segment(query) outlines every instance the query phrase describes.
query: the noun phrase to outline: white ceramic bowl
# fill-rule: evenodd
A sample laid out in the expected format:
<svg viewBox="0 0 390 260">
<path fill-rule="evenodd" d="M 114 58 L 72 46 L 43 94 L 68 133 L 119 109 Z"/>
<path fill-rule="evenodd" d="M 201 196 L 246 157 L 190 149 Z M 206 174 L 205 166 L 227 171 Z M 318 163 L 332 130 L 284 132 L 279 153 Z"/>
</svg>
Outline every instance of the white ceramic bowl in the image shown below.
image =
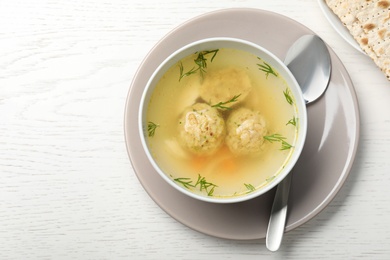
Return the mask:
<svg viewBox="0 0 390 260">
<path fill-rule="evenodd" d="M 143 150 L 146 154 L 149 161 L 161 177 L 174 188 L 183 193 L 195 199 L 203 201 L 218 203 L 233 203 L 240 202 L 254 198 L 267 192 L 281 182 L 290 172 L 296 163 L 302 151 L 305 142 L 307 130 L 307 112 L 305 102 L 300 87 L 292 74 L 282 61 L 273 54 L 264 48 L 251 42 L 234 38 L 219 37 L 217 38 L 208 38 L 191 43 L 177 50 L 164 60 L 153 73 L 146 86 L 142 95 L 139 110 L 138 126 Z M 288 161 L 282 170 L 277 174 L 275 178 L 266 185 L 247 194 L 235 197 L 223 197 L 223 198 L 204 195 L 196 193 L 174 182 L 169 173 L 164 172 L 154 158 L 149 149 L 149 145 L 147 139 L 147 124 L 146 115 L 150 99 L 156 85 L 165 72 L 176 63 L 189 55 L 204 50 L 219 49 L 221 48 L 228 48 L 246 51 L 255 55 L 267 63 L 279 73 L 279 77 L 283 78 L 289 88 L 294 99 L 299 121 L 298 133 L 294 149 Z"/>
</svg>

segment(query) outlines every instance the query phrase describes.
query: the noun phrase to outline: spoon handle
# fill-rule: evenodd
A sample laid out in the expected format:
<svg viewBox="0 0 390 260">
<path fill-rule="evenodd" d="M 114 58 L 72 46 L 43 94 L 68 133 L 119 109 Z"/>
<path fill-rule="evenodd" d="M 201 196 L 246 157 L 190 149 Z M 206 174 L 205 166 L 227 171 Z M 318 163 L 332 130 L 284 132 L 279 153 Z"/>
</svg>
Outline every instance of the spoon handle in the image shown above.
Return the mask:
<svg viewBox="0 0 390 260">
<path fill-rule="evenodd" d="M 277 187 L 276 194 L 273 203 L 266 236 L 266 246 L 270 251 L 274 251 L 278 250 L 281 244 L 285 228 L 286 219 L 287 213 L 287 207 L 289 191 L 292 177 L 292 173 L 289 173 L 281 183 Z"/>
</svg>

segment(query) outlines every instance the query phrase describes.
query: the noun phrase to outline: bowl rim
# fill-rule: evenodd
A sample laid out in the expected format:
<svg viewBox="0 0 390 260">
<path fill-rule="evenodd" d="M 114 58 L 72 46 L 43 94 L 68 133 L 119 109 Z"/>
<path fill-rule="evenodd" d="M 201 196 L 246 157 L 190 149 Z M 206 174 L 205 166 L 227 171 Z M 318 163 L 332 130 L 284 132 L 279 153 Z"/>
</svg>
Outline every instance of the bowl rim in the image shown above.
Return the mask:
<svg viewBox="0 0 390 260">
<path fill-rule="evenodd" d="M 228 204 L 242 202 L 255 198 L 264 194 L 276 186 L 290 173 L 297 162 L 301 154 L 306 141 L 307 129 L 307 110 L 306 105 L 301 88 L 292 73 L 284 63 L 274 54 L 260 45 L 247 40 L 231 37 L 209 37 L 189 43 L 185 45 L 173 52 L 161 62 L 157 68 L 153 72 L 143 90 L 138 109 L 138 131 L 142 146 L 142 148 L 153 167 L 162 178 L 171 186 L 180 192 L 188 196 L 201 201 L 222 204 Z M 201 194 L 195 193 L 175 183 L 159 166 L 153 157 L 148 147 L 144 126 L 144 121 L 147 109 L 148 103 L 152 94 L 156 84 L 152 85 L 154 81 L 158 82 L 163 74 L 178 61 L 194 52 L 194 47 L 198 51 L 206 48 L 199 47 L 203 45 L 222 43 L 249 47 L 252 51 L 245 50 L 252 53 L 255 50 L 262 54 L 268 58 L 267 63 L 270 60 L 278 65 L 278 72 L 283 74 L 282 78 L 293 93 L 296 102 L 296 106 L 299 116 L 299 127 L 297 141 L 285 167 L 279 172 L 273 180 L 263 187 L 244 195 L 228 197 L 221 197 L 205 196 Z"/>
</svg>

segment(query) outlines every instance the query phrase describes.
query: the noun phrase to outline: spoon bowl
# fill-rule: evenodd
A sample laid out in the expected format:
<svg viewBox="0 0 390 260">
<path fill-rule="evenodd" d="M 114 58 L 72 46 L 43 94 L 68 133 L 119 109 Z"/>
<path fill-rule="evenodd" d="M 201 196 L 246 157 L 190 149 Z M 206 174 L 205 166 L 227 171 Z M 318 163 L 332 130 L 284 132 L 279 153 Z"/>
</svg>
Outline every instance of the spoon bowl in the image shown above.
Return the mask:
<svg viewBox="0 0 390 260">
<path fill-rule="evenodd" d="M 297 80 L 301 88 L 305 100 L 307 104 L 315 101 L 322 96 L 322 95 L 326 90 L 330 80 L 331 68 L 331 59 L 327 48 L 321 38 L 315 35 L 305 35 L 300 38 L 292 45 L 288 51 L 284 62 Z"/>
</svg>

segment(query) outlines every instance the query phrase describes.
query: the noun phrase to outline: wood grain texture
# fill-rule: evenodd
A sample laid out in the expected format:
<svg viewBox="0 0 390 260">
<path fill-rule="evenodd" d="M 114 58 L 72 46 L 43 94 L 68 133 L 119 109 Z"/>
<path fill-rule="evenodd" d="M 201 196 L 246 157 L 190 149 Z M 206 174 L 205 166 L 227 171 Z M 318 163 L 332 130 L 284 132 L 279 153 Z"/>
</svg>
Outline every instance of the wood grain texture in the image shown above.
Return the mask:
<svg viewBox="0 0 390 260">
<path fill-rule="evenodd" d="M 311 0 L 233 1 L 146 0 L 137 2 L 121 0 L 20 1 L 2 0 L 0 4 L 0 259 L 200 259 L 204 258 L 215 259 L 390 259 L 390 208 L 388 188 L 390 184 L 390 87 L 389 83 L 371 60 L 349 46 L 329 25 L 316 2 Z M 134 173 L 126 152 L 123 129 L 124 105 L 131 81 L 138 67 L 148 52 L 166 33 L 187 20 L 206 12 L 229 7 L 253 7 L 277 12 L 297 20 L 317 33 L 334 49 L 351 75 L 359 101 L 361 116 L 361 140 L 355 163 L 346 184 L 328 207 L 308 223 L 286 234 L 281 250 L 275 253 L 267 252 L 264 240 L 250 241 L 232 241 L 215 238 L 194 231 L 174 220 L 156 205 L 143 189 Z"/>
</svg>

